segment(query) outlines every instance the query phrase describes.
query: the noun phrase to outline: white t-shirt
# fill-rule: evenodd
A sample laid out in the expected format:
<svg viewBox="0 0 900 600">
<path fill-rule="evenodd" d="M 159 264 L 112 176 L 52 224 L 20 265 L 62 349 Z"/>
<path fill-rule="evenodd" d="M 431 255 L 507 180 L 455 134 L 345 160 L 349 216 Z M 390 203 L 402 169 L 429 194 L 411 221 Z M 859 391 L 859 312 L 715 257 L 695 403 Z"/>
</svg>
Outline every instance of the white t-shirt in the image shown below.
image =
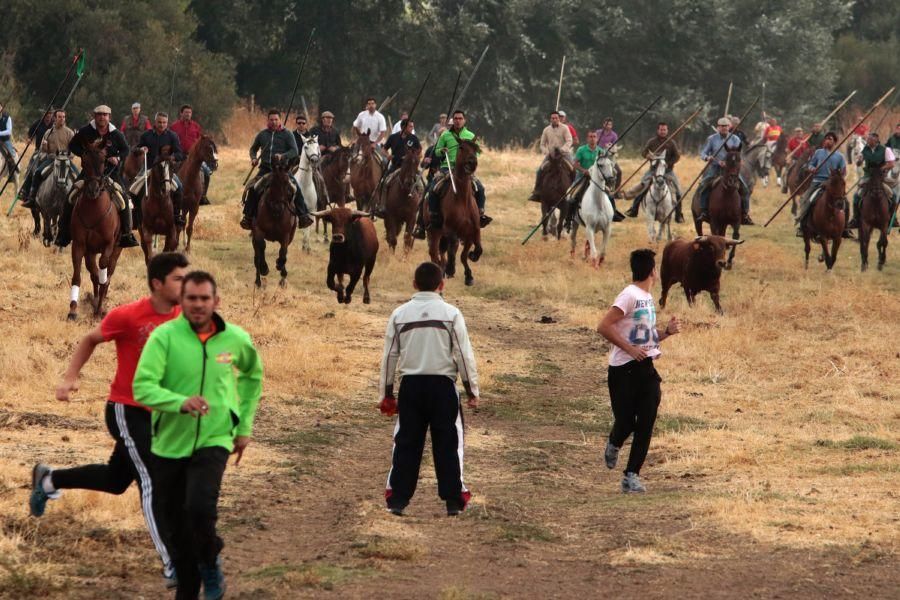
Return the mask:
<svg viewBox="0 0 900 600">
<path fill-rule="evenodd" d="M 391 131 L 392 135 L 394 133 L 398 133 L 400 130 L 400 128 L 402 120 L 398 120 L 393 126 Z M 415 127 L 412 132 L 413 135 L 416 135 Z"/>
<path fill-rule="evenodd" d="M 387 131 L 386 121 L 383 115 L 376 110 L 372 115 L 367 110 L 361 111 L 352 125 L 359 131 L 364 133 L 369 130 L 369 137 L 372 142 L 376 142 L 380 134 Z"/>
<path fill-rule="evenodd" d="M 659 349 L 659 336 L 656 326 L 656 312 L 654 302 L 651 294 L 632 284 L 625 288 L 617 297 L 613 305 L 623 311 L 624 317 L 616 322 L 614 326 L 621 335 L 632 344 L 640 346 L 650 358 L 658 357 L 661 353 Z M 629 354 L 612 343 L 609 359 L 609 366 L 620 366 L 634 360 Z"/>
</svg>

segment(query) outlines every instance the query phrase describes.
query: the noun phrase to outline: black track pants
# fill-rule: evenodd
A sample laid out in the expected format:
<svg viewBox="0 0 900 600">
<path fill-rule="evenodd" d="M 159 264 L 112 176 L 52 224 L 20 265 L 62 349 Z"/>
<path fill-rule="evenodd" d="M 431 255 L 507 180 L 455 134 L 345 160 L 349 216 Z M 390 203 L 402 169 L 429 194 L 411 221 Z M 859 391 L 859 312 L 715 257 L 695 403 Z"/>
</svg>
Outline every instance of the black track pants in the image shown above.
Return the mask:
<svg viewBox="0 0 900 600">
<path fill-rule="evenodd" d="M 620 448 L 631 434 L 634 434 L 629 458 L 625 472 L 639 473 L 647 454 L 661 396 L 661 380 L 650 358 L 642 361 L 631 361 L 621 366 L 609 366 L 608 371 L 608 384 L 614 421 L 609 439 L 613 445 Z"/>
</svg>

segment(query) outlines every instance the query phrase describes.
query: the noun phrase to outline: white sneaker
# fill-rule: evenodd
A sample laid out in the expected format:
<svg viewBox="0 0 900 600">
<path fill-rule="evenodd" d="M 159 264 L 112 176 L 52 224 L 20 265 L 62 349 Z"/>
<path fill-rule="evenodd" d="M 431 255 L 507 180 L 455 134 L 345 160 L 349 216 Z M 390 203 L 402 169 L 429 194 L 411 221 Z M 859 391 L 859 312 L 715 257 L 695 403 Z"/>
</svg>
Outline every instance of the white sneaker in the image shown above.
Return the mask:
<svg viewBox="0 0 900 600">
<path fill-rule="evenodd" d="M 646 489 L 640 480 L 639 476 L 637 474 L 629 472 L 624 475 L 621 484 L 622 493 L 642 493 L 646 492 Z"/>
<path fill-rule="evenodd" d="M 779 175 L 776 180 L 778 186 L 781 187 L 783 184 L 782 178 Z"/>
</svg>

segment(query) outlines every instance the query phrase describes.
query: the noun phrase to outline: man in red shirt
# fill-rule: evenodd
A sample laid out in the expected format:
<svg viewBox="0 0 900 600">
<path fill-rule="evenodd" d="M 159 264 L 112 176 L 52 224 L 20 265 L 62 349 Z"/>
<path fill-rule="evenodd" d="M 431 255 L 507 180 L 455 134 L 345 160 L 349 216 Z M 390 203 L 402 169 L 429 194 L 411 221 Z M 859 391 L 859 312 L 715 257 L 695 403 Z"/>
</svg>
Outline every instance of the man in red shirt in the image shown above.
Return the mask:
<svg viewBox="0 0 900 600">
<path fill-rule="evenodd" d="M 113 340 L 116 346 L 117 366 L 115 377 L 111 385 L 105 412 L 107 428 L 116 444 L 107 464 L 97 464 L 55 470 L 43 464 L 36 464 L 33 471 L 30 511 L 35 518 L 43 515 L 48 499 L 58 499 L 61 489 L 87 489 L 116 494 L 123 494 L 134 480 L 139 486 L 142 509 L 153 542 L 162 560 L 168 587 L 174 587 L 175 577 L 171 559 L 159 532 L 155 510 L 157 500 L 150 474 L 151 452 L 151 412 L 135 402 L 132 390 L 133 377 L 144 345 L 154 328 L 180 315 L 179 299 L 188 261 L 181 253 L 168 252 L 154 256 L 148 266 L 148 281 L 151 293 L 148 297 L 113 309 L 98 326 L 84 337 L 77 347 L 68 368 L 56 389 L 56 399 L 67 402 L 72 392 L 78 389 L 78 375 L 98 345 Z"/>
<path fill-rule="evenodd" d="M 180 111 L 180 118 L 170 126 L 170 130 L 174 132 L 179 138 L 180 143 L 185 154 L 188 154 L 193 146 L 200 138 L 203 135 L 202 128 L 197 122 L 192 119 L 192 105 L 186 104 L 181 106 Z M 212 170 L 205 162 L 201 164 L 201 170 L 203 174 L 204 186 L 200 202 L 201 206 L 210 204 L 207 195 Z"/>
</svg>

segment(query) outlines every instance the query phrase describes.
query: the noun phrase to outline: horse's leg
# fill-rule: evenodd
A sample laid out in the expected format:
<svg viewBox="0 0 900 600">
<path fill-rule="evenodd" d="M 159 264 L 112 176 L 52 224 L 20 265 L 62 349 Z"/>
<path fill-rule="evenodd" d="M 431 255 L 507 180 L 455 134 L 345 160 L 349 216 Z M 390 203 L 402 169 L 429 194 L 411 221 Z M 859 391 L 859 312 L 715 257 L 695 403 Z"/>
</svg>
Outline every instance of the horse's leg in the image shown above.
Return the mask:
<svg viewBox="0 0 900 600">
<path fill-rule="evenodd" d="M 113 263 L 111 258 L 117 247 L 115 241 L 99 256 L 98 283 L 98 297 L 96 306 L 94 316 L 99 318 L 105 316 L 106 312 L 104 308 L 109 289 L 110 267 Z"/>
<path fill-rule="evenodd" d="M 428 241 L 429 254 L 431 261 L 445 269 L 440 250 L 441 238 L 442 237 L 441 233 L 436 231 L 432 233 L 429 233 L 427 241 Z"/>
<path fill-rule="evenodd" d="M 474 284 L 474 279 L 471 268 L 470 268 L 468 263 L 469 257 L 469 251 L 472 243 L 468 242 L 463 243 L 462 250 L 460 257 L 464 270 L 464 279 L 465 285 L 470 286 Z"/>
<path fill-rule="evenodd" d="M 376 257 L 374 254 L 365 264 L 365 270 L 363 276 L 363 283 L 364 289 L 363 304 L 370 304 L 370 294 L 369 287 L 370 277 L 375 265 Z"/>
<path fill-rule="evenodd" d="M 599 267 L 599 256 L 595 239 L 596 233 L 595 224 L 590 226 L 586 226 L 586 240 L 589 252 L 591 263 L 595 268 Z"/>
<path fill-rule="evenodd" d="M 809 257 L 811 249 L 811 239 L 808 233 L 804 230 L 804 247 L 805 251 L 804 268 L 808 270 L 809 261 Z"/>
<path fill-rule="evenodd" d="M 39 208 L 34 208 L 30 210 L 34 221 L 34 228 L 32 232 L 32 236 L 36 238 L 41 235 L 41 213 Z"/>
<path fill-rule="evenodd" d="M 81 241 L 72 241 L 72 251 L 71 256 L 73 268 L 73 274 L 71 280 L 70 305 L 67 319 L 71 321 L 76 321 L 81 281 L 81 275 L 82 261 L 84 257 L 84 247 Z"/>
<path fill-rule="evenodd" d="M 831 270 L 832 265 L 828 245 L 828 238 L 820 235 L 819 241 L 822 248 L 822 259 L 825 264 L 827 270 Z"/>
<path fill-rule="evenodd" d="M 279 283 L 280 287 L 286 287 L 286 279 L 288 274 L 286 266 L 288 247 L 289 242 L 283 238 L 280 242 L 280 247 L 278 257 L 276 263 L 276 269 L 280 272 L 281 276 Z M 305 231 L 308 231 L 308 227 Z"/>
<path fill-rule="evenodd" d="M 882 270 L 886 262 L 886 252 L 888 241 L 886 233 L 886 229 L 880 229 L 880 236 L 877 247 L 879 255 L 879 259 L 877 267 L 880 272 Z"/>
<path fill-rule="evenodd" d="M 168 234 L 166 235 L 163 249 L 165 253 L 166 252 L 171 252 L 177 249 L 180 237 L 180 229 L 173 224 Z"/>
<path fill-rule="evenodd" d="M 153 234 L 150 232 L 142 225 L 140 229 L 141 246 L 145 259 L 145 264 L 149 264 L 151 258 L 153 253 L 152 246 L 152 242 Z"/>
<path fill-rule="evenodd" d="M 724 269 L 730 270 L 733 266 L 733 262 L 736 251 L 737 245 L 732 245 L 727 262 Z M 740 240 L 739 228 L 740 229 L 739 225 L 733 225 L 732 228 L 733 233 L 732 238 L 734 240 Z"/>
<path fill-rule="evenodd" d="M 598 264 L 604 262 L 608 242 L 610 235 L 610 222 L 607 222 L 605 226 L 601 228 L 602 236 L 603 236 L 601 246 L 599 250 L 599 255 Z"/>
<path fill-rule="evenodd" d="M 458 238 L 454 236 L 447 244 L 445 263 L 446 265 L 445 270 L 447 277 L 451 278 L 455 276 L 456 263 L 458 250 L 459 250 L 460 242 Z"/>
<path fill-rule="evenodd" d="M 193 232 L 194 223 L 198 212 L 193 206 L 189 213 L 188 222 L 186 226 L 185 233 L 186 242 L 185 247 L 185 252 L 188 253 L 191 251 L 191 244 Z"/>
<path fill-rule="evenodd" d="M 399 231 L 399 227 L 396 227 L 397 223 L 393 214 L 389 213 L 384 217 L 385 237 L 392 253 L 395 253 L 397 242 L 397 235 Z"/>
<path fill-rule="evenodd" d="M 252 239 L 252 243 L 254 250 L 254 261 L 256 273 L 255 285 L 260 288 L 262 284 L 261 276 L 262 277 L 268 276 L 268 267 L 265 261 L 265 249 L 266 245 L 265 240 L 260 236 L 258 239 L 255 235 Z"/>
<path fill-rule="evenodd" d="M 838 252 L 840 246 L 842 242 L 842 238 L 840 234 L 832 240 L 831 265 L 830 269 L 835 265 Z"/>
<path fill-rule="evenodd" d="M 412 234 L 415 228 L 416 213 L 413 211 L 407 216 L 405 224 L 404 235 L 404 244 L 405 256 L 408 256 L 411 251 L 412 251 L 415 240 Z"/>
<path fill-rule="evenodd" d="M 85 257 L 85 265 L 89 273 L 92 284 L 92 304 L 94 308 L 94 316 L 96 317 L 99 311 L 100 287 L 99 271 L 97 261 L 99 254 L 87 253 Z"/>
<path fill-rule="evenodd" d="M 573 218 L 572 229 L 570 235 L 570 257 L 574 259 L 576 246 L 577 246 L 577 232 L 579 225 L 577 219 Z"/>
<path fill-rule="evenodd" d="M 868 262 L 868 248 L 870 236 L 870 231 L 867 224 L 860 219 L 859 236 L 859 242 L 861 258 L 861 272 L 865 272 L 867 270 Z"/>
<path fill-rule="evenodd" d="M 542 202 L 541 207 L 541 212 L 543 225 L 542 226 L 542 240 L 546 242 L 549 238 L 548 231 L 548 225 L 553 216 L 548 217 L 548 212 L 546 208 Z"/>
</svg>

